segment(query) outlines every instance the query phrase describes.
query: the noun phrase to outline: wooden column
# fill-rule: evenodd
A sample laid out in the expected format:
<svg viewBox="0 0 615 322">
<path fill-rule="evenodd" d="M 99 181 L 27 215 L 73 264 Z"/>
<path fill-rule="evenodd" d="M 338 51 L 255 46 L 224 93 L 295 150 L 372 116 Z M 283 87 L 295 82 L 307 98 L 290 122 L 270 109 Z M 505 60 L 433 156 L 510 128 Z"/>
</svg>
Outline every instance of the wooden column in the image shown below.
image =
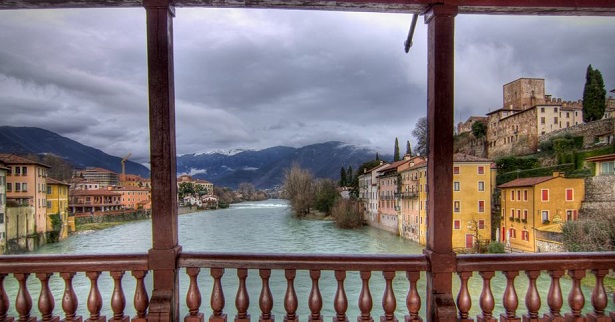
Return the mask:
<svg viewBox="0 0 615 322">
<path fill-rule="evenodd" d="M 428 147 L 427 184 L 428 193 L 427 212 L 427 244 L 425 252 L 431 262 L 431 269 L 427 274 L 427 316 L 429 321 L 456 321 L 456 309 L 452 294 L 452 274 L 455 270 L 455 255 L 452 251 L 452 191 L 453 149 L 454 95 L 454 20 L 459 8 L 451 5 L 433 5 L 425 15 L 425 21 L 428 26 L 428 109 L 427 113 L 428 129 Z"/>
<path fill-rule="evenodd" d="M 181 249 L 178 243 L 177 197 L 176 177 L 176 144 L 173 52 L 173 31 L 172 22 L 174 15 L 174 8 L 169 0 L 143 0 L 146 11 L 149 99 L 151 176 L 152 186 L 152 233 L 153 247 L 149 252 L 149 267 L 153 272 L 153 290 L 148 318 L 150 322 L 179 321 L 179 309 L 178 280 L 176 262 Z"/>
</svg>

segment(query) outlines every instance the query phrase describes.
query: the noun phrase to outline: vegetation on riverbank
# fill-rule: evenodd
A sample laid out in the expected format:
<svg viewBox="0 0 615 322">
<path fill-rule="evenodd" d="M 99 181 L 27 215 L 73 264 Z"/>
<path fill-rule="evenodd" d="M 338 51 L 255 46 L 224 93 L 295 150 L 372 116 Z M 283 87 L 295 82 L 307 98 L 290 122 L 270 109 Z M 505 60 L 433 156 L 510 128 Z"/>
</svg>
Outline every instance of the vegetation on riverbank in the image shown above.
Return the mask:
<svg viewBox="0 0 615 322">
<path fill-rule="evenodd" d="M 77 224 L 76 226 L 76 230 L 77 232 L 81 231 L 96 230 L 100 230 L 117 226 L 123 224 L 130 222 L 128 221 L 122 221 L 120 222 L 107 222 L 93 223 L 89 223 Z"/>
</svg>

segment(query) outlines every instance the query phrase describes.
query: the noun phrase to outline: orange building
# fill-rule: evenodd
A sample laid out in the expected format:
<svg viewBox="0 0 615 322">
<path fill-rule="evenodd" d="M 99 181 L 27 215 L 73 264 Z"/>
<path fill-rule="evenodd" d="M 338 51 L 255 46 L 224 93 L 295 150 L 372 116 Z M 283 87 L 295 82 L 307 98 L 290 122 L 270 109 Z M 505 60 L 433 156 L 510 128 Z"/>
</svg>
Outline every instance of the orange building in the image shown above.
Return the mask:
<svg viewBox="0 0 615 322">
<path fill-rule="evenodd" d="M 124 209 L 138 209 L 140 204 L 147 201 L 151 199 L 150 193 L 149 189 L 145 188 L 141 188 L 132 186 L 127 186 L 123 187 L 116 187 L 108 190 L 122 194 L 121 195 L 121 203 Z"/>
<path fill-rule="evenodd" d="M 585 187 L 583 178 L 566 178 L 556 171 L 552 176 L 517 179 L 498 186 L 501 190 L 501 206 L 502 216 L 500 238 L 512 251 L 523 252 L 538 252 L 542 250 L 537 245 L 536 231 L 561 231 L 561 223 L 570 220 L 576 220 L 578 212 L 585 197 Z"/>
<path fill-rule="evenodd" d="M 69 198 L 69 207 L 72 214 L 90 213 L 101 212 L 106 212 L 120 210 L 122 209 L 121 197 L 121 193 L 110 191 L 106 189 L 99 189 L 97 190 L 77 190 L 71 191 Z"/>
<path fill-rule="evenodd" d="M 17 204 L 34 207 L 34 224 L 36 233 L 45 233 L 47 230 L 47 204 L 46 200 L 47 190 L 47 172 L 50 166 L 12 154 L 0 154 L 0 161 L 4 162 L 9 171 L 6 177 L 6 199 Z"/>
</svg>

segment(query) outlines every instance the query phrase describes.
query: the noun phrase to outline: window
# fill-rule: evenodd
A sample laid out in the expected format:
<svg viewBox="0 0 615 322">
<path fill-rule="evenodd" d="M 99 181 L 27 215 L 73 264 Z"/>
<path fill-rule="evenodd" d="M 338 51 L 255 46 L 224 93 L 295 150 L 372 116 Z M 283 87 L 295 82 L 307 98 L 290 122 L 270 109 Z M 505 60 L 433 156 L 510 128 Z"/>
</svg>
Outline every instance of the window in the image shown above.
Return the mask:
<svg viewBox="0 0 615 322">
<path fill-rule="evenodd" d="M 527 241 L 529 241 L 529 231 L 525 230 L 523 230 L 522 233 L 522 240 Z"/>
<path fill-rule="evenodd" d="M 27 192 L 27 183 L 22 183 L 22 190 L 23 192 Z"/>
<path fill-rule="evenodd" d="M 604 162 L 601 164 L 600 171 L 600 175 L 611 175 L 615 174 L 615 161 L 612 161 L 608 162 Z"/>
<path fill-rule="evenodd" d="M 514 219 L 515 211 L 514 209 L 511 209 L 511 213 L 510 218 L 512 221 Z"/>
<path fill-rule="evenodd" d="M 515 195 L 513 190 L 511 190 L 511 195 L 510 193 L 511 197 L 511 200 L 514 201 L 515 199 Z"/>
<path fill-rule="evenodd" d="M 554 124 L 558 124 L 559 122 L 558 121 L 558 117 L 554 117 Z"/>
<path fill-rule="evenodd" d="M 52 193 L 52 189 L 51 186 L 47 186 L 47 194 L 51 194 Z"/>
<path fill-rule="evenodd" d="M 6 186 L 7 192 L 11 192 L 12 190 L 12 183 L 7 183 Z"/>
<path fill-rule="evenodd" d="M 545 117 L 541 117 L 541 124 L 546 124 L 546 118 Z"/>
<path fill-rule="evenodd" d="M 541 189 L 541 201 L 549 201 L 549 189 Z"/>
<path fill-rule="evenodd" d="M 4 186 L 5 184 L 5 178 L 4 176 L 0 176 L 0 186 Z"/>
<path fill-rule="evenodd" d="M 521 191 L 519 190 L 517 190 L 517 200 L 521 201 L 521 193 L 520 195 Z"/>
<path fill-rule="evenodd" d="M 3 193 L 0 193 L 0 205 L 6 204 L 5 203 L 5 197 Z"/>
<path fill-rule="evenodd" d="M 454 183 L 454 191 L 460 191 L 460 182 L 456 181 Z"/>
<path fill-rule="evenodd" d="M 485 169 L 484 166 L 478 166 L 478 174 L 484 174 Z"/>
<path fill-rule="evenodd" d="M 478 203 L 478 211 L 479 213 L 483 213 L 485 210 L 485 201 L 483 200 L 479 200 Z"/>
<path fill-rule="evenodd" d="M 478 191 L 482 191 L 480 192 L 484 191 L 484 181 L 479 181 L 478 184 Z"/>
<path fill-rule="evenodd" d="M 527 221 L 528 215 L 528 211 L 529 210 L 525 209 L 523 211 L 523 218 L 521 218 L 525 221 Z"/>
<path fill-rule="evenodd" d="M 565 191 L 566 197 L 566 201 L 573 201 L 574 199 L 574 189 L 568 188 L 570 189 L 566 189 L 566 193 Z"/>
<path fill-rule="evenodd" d="M 455 213 L 459 213 L 460 211 L 460 201 L 456 200 L 454 202 L 454 211 Z"/>
<path fill-rule="evenodd" d="M 460 228 L 460 220 L 454 220 L 454 228 L 455 230 L 459 230 Z"/>
<path fill-rule="evenodd" d="M 524 199 L 522 200 L 527 201 L 528 199 L 528 192 L 525 188 L 523 195 L 524 193 Z"/>
<path fill-rule="evenodd" d="M 460 172 L 460 168 L 457 166 L 455 166 L 453 170 L 454 170 L 453 173 L 455 174 L 459 174 Z"/>
<path fill-rule="evenodd" d="M 567 221 L 572 221 L 577 219 L 577 210 L 566 210 L 566 217 Z"/>
<path fill-rule="evenodd" d="M 4 214 L 0 214 L 0 224 L 4 224 Z"/>
<path fill-rule="evenodd" d="M 14 171 L 14 175 L 16 176 L 20 176 L 21 174 L 21 167 L 15 167 Z"/>
<path fill-rule="evenodd" d="M 558 108 L 556 106 L 554 109 L 554 112 L 558 113 L 556 112 L 558 112 Z"/>
<path fill-rule="evenodd" d="M 521 215 L 521 209 L 517 209 L 517 219 L 519 219 L 520 221 Z"/>
<path fill-rule="evenodd" d="M 541 214 L 542 214 L 542 219 L 543 223 L 548 223 L 549 221 L 549 211 L 547 210 L 543 210 Z"/>
<path fill-rule="evenodd" d="M 540 111 L 541 113 L 545 113 L 545 108 L 543 107 L 541 107 Z"/>
<path fill-rule="evenodd" d="M 516 238 L 516 232 L 514 228 L 510 228 L 509 233 L 509 237 L 512 238 Z"/>
<path fill-rule="evenodd" d="M 46 203 L 47 203 L 47 208 L 51 208 L 52 207 L 51 203 L 52 202 L 48 200 Z"/>
<path fill-rule="evenodd" d="M 27 176 L 28 170 L 27 172 L 27 167 L 22 167 L 22 174 L 23 176 Z"/>
<path fill-rule="evenodd" d="M 15 191 L 17 192 L 21 192 L 21 184 L 19 183 L 15 183 Z"/>
<path fill-rule="evenodd" d="M 485 220 L 481 219 L 478 222 L 478 229 L 485 229 Z"/>
</svg>

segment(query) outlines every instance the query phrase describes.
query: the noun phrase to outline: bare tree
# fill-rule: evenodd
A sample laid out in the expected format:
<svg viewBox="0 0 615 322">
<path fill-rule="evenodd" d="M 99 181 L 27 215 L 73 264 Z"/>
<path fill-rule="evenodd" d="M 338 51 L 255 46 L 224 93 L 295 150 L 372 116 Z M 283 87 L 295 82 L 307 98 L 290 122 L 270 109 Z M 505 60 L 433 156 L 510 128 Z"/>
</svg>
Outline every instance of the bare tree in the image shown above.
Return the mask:
<svg viewBox="0 0 615 322">
<path fill-rule="evenodd" d="M 417 122 L 414 129 L 412 130 L 412 134 L 417 141 L 417 145 L 414 151 L 416 155 L 421 155 L 426 156 L 428 153 L 428 126 L 426 117 L 421 117 Z"/>
<path fill-rule="evenodd" d="M 284 190 L 285 196 L 290 202 L 295 215 L 300 218 L 304 217 L 310 213 L 310 209 L 314 203 L 315 193 L 314 180 L 312 175 L 308 170 L 301 168 L 298 164 L 294 163 L 291 168 L 286 170 L 284 178 Z"/>
</svg>

